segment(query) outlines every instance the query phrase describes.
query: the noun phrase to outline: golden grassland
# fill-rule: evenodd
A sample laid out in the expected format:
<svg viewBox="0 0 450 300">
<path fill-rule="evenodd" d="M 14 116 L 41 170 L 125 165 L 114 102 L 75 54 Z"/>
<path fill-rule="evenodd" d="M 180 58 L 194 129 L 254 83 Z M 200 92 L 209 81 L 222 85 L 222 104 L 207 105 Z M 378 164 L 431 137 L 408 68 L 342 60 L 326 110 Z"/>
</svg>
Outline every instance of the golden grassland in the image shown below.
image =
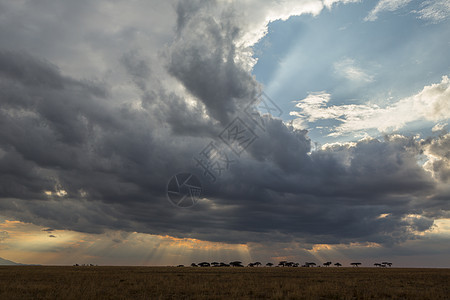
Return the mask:
<svg viewBox="0 0 450 300">
<path fill-rule="evenodd" d="M 85 267 L 30 266 L 0 266 L 0 299 L 422 299 L 450 299 L 450 269 L 361 268 L 356 268 L 284 268 L 280 267 L 228 268 L 207 267 L 203 268 L 180 267 Z"/>
</svg>

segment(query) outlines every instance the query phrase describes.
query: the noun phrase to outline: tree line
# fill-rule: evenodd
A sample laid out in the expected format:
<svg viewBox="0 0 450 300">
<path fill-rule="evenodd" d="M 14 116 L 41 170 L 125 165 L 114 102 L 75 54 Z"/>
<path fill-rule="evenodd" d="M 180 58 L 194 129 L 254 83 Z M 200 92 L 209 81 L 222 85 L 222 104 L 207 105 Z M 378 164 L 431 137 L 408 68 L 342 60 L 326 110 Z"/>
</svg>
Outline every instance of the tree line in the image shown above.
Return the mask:
<svg viewBox="0 0 450 300">
<path fill-rule="evenodd" d="M 228 263 L 220 262 L 214 262 L 208 263 L 210 262 L 191 263 L 190 267 L 245 267 L 241 261 L 233 261 Z M 322 266 L 317 264 L 313 262 L 306 262 L 301 265 L 299 263 L 295 262 L 284 261 L 280 261 L 276 267 L 320 267 Z M 390 267 L 394 264 L 390 262 L 383 262 L 379 263 L 374 263 L 374 267 Z M 322 264 L 324 267 L 328 267 L 332 265 L 332 264 L 336 267 L 341 267 L 342 265 L 341 263 L 337 262 L 333 264 L 333 263 L 329 261 Z M 262 266 L 262 262 L 256 261 L 258 262 L 252 262 L 246 265 L 248 267 L 258 267 Z M 349 264 L 354 267 L 359 267 L 363 263 L 357 262 L 353 262 Z M 275 264 L 269 262 L 264 265 L 267 267 L 271 267 Z M 178 267 L 184 267 L 184 265 L 178 265 Z"/>
</svg>

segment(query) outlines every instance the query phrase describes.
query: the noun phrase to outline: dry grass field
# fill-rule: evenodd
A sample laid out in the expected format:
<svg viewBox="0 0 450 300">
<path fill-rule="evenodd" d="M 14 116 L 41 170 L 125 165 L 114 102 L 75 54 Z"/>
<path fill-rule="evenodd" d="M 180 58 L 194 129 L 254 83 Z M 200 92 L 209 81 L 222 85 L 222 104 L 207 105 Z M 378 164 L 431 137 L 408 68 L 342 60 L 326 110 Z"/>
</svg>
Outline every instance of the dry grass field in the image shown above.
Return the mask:
<svg viewBox="0 0 450 300">
<path fill-rule="evenodd" d="M 450 299 L 450 269 L 357 268 L 277 268 L 271 267 L 247 268 L 138 267 L 61 267 L 39 266 L 1 266 L 0 271 L 0 299 L 422 299 Z"/>
</svg>

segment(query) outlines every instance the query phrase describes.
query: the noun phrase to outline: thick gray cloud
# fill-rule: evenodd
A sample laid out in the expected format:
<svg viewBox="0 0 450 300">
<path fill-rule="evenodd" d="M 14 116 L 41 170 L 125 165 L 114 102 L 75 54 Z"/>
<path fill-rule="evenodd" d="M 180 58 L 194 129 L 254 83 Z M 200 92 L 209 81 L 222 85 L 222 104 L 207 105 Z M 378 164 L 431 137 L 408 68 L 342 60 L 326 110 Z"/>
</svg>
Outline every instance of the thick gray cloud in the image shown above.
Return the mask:
<svg viewBox="0 0 450 300">
<path fill-rule="evenodd" d="M 434 159 L 429 163 L 432 170 L 437 178 L 444 182 L 450 182 L 450 134 L 447 133 L 441 136 L 437 139 L 433 139 L 427 140 L 424 144 L 428 146 L 427 149 L 430 155 L 432 155 Z"/>
<path fill-rule="evenodd" d="M 234 115 L 239 107 L 243 108 L 257 96 L 257 84 L 249 72 L 236 59 L 237 54 L 236 43 L 240 35 L 240 28 L 232 22 L 222 22 L 211 16 L 210 3 L 194 1 L 188 1 L 179 3 L 177 10 L 179 14 L 178 23 L 178 37 L 171 46 L 170 60 L 168 69 L 170 73 L 178 79 L 190 92 L 204 103 L 210 116 L 218 120 L 224 125 L 230 121 L 230 116 Z M 225 11 L 224 13 L 233 14 Z"/>
<path fill-rule="evenodd" d="M 416 161 L 426 149 L 447 158 L 444 152 L 448 137 L 423 143 L 403 136 L 388 136 L 384 140 L 368 139 L 352 144 L 330 146 L 311 153 L 311 144 L 306 131 L 297 130 L 274 118 L 266 118 L 265 131 L 255 125 L 242 111 L 254 100 L 260 89 L 243 60 L 248 54 L 239 42 L 245 32 L 234 6 L 202 1 L 182 1 L 176 7 L 179 21 L 173 23 L 171 43 L 150 54 L 135 46 L 114 53 L 105 53 L 105 60 L 116 60 L 115 75 L 104 80 L 81 80 L 67 74 L 37 51 L 1 50 L 0 58 L 0 209 L 4 215 L 50 228 L 95 232 L 113 229 L 240 243 L 272 241 L 283 242 L 295 241 L 308 244 L 323 243 L 373 242 L 391 244 L 413 238 L 433 225 L 433 220 L 448 210 L 449 193 Z M 195 165 L 193 157 L 212 140 L 219 144 L 224 144 L 216 137 L 232 119 L 238 116 L 259 136 L 232 166 L 216 183 L 211 183 Z M 197 173 L 203 184 L 205 199 L 192 209 L 176 209 L 166 199 L 166 185 L 171 176 L 182 171 Z M 432 165 L 442 182 L 446 180 L 447 168 Z M 11 36 L 1 32 L 0 39 L 7 41 Z M 23 35 L 23 43 L 36 43 Z M 123 78 L 127 82 L 122 89 L 118 83 Z M 73 65 L 62 70 L 74 70 Z"/>
</svg>

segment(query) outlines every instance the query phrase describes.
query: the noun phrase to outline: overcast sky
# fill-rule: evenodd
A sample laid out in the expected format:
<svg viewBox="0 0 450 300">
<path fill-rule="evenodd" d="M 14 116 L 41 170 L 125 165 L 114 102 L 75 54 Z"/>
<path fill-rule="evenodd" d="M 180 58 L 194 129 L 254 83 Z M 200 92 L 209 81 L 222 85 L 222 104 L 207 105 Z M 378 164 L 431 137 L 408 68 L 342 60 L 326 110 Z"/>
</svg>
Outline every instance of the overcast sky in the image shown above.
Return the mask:
<svg viewBox="0 0 450 300">
<path fill-rule="evenodd" d="M 405 0 L 272 0 L 106 1 L 0 0 L 0 257 L 18 262 L 39 264 L 172 265 L 204 261 L 276 262 L 281 260 L 349 263 L 356 260 L 366 265 L 390 259 L 397 266 L 450 267 L 450 65 L 450 3 L 446 0 L 423 1 Z M 203 188 L 193 207 L 173 204 L 173 176 L 182 173 L 176 178 L 182 181 L 186 174 L 194 174 L 192 185 Z"/>
</svg>

